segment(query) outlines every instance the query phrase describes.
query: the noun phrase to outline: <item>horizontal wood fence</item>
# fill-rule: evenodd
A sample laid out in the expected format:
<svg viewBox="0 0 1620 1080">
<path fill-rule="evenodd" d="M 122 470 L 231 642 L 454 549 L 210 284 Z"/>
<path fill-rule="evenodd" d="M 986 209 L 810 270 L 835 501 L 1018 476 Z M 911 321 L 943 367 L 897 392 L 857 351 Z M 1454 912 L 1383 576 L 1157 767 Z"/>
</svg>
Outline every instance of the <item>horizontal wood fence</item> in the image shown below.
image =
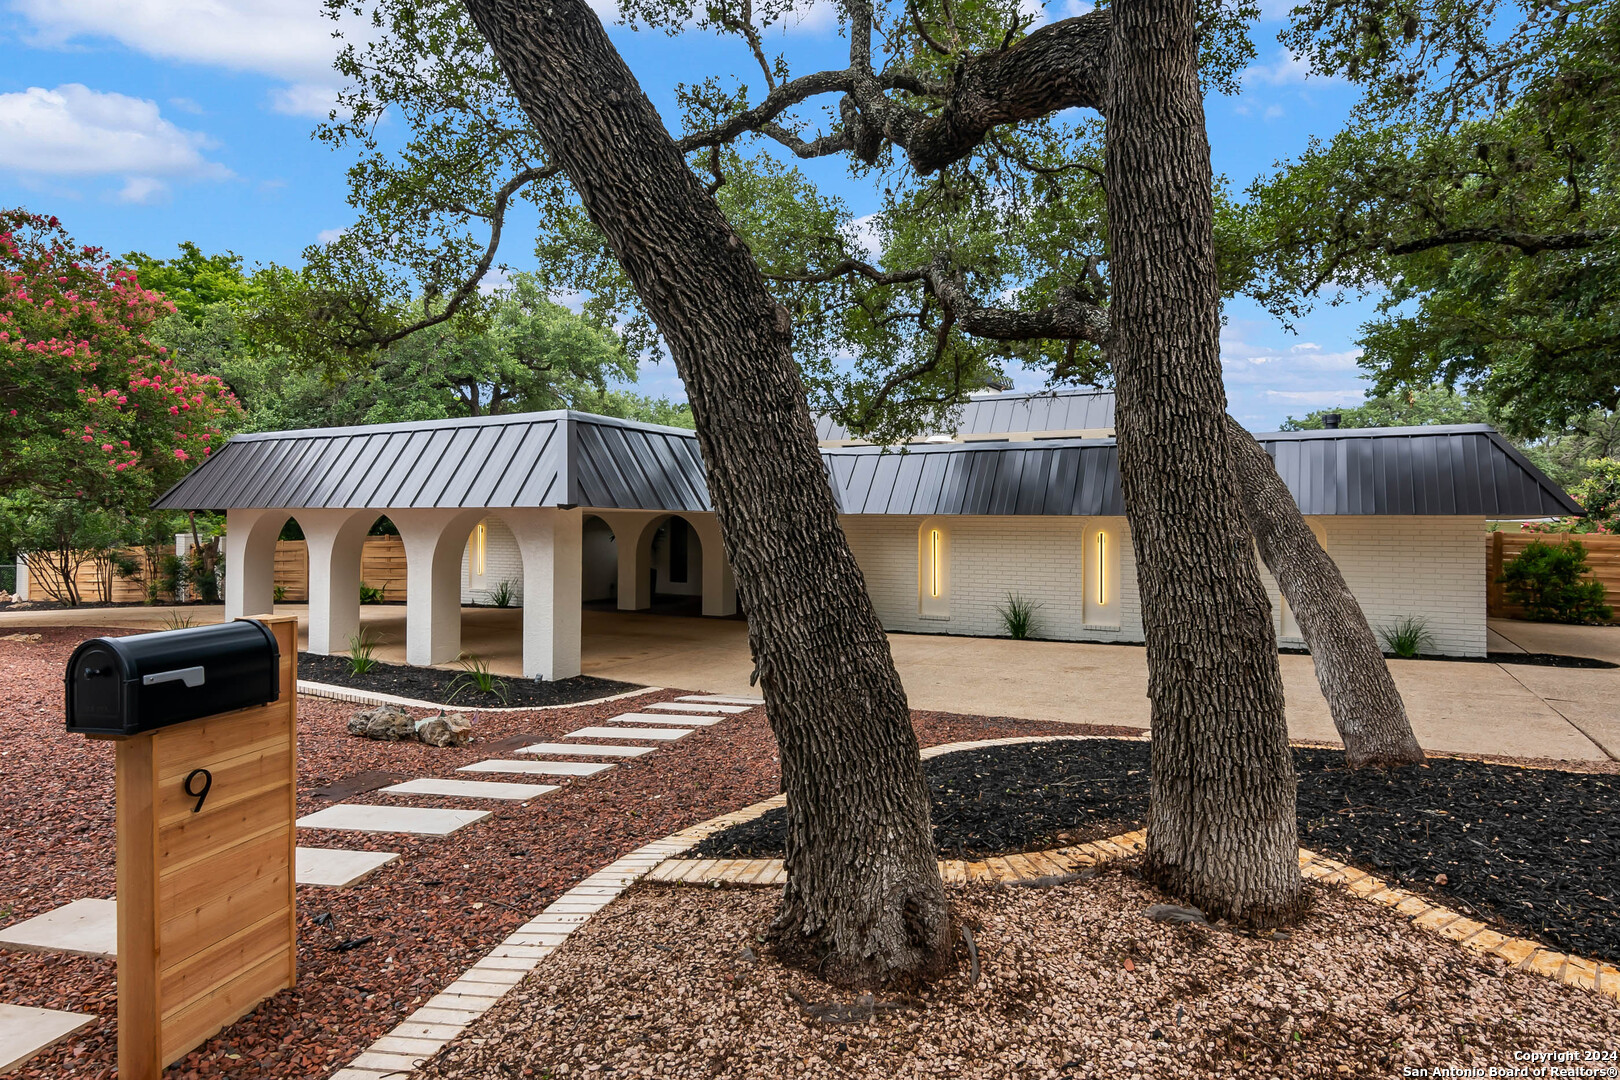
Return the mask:
<svg viewBox="0 0 1620 1080">
<path fill-rule="evenodd" d="M 407 562 L 402 540 L 397 537 L 368 537 L 363 546 L 361 565 L 361 580 L 364 585 L 384 589 L 384 602 L 403 602 L 407 596 Z M 308 558 L 306 541 L 282 541 L 275 546 L 274 585 L 283 590 L 282 598 L 285 602 L 304 603 L 308 602 Z"/>
<path fill-rule="evenodd" d="M 129 548 L 120 553 L 134 561 L 139 568 L 139 576 L 128 578 L 110 572 L 110 567 L 87 558 L 75 568 L 74 582 L 80 602 L 88 604 L 100 603 L 107 599 L 115 603 L 142 602 L 148 600 L 145 551 L 140 548 Z M 29 564 L 29 586 L 31 599 L 67 602 L 67 597 L 59 576 L 52 568 L 54 561 L 42 556 Z M 166 545 L 161 548 L 164 555 L 173 555 L 175 550 L 174 545 Z M 165 601 L 173 600 L 172 593 L 160 592 L 158 599 Z M 111 579 L 110 596 L 104 590 L 109 574 Z"/>
<path fill-rule="evenodd" d="M 1617 609 L 1616 621 L 1620 621 L 1620 536 L 1596 534 L 1541 533 L 1526 531 L 1497 531 L 1486 535 L 1487 586 L 1487 613 L 1489 617 L 1524 618 L 1524 609 L 1507 601 L 1504 585 L 1497 583 L 1503 567 L 1520 553 L 1530 542 L 1538 540 L 1551 544 L 1577 539 L 1586 549 L 1593 578 L 1605 584 L 1609 604 Z"/>
</svg>

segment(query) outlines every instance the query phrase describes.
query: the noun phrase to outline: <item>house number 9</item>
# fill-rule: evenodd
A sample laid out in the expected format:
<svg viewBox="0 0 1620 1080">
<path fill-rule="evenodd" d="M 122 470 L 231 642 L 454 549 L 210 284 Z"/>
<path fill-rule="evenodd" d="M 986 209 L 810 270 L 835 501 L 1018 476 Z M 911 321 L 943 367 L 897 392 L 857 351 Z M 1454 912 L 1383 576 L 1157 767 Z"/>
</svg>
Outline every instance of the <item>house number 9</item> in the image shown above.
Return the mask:
<svg viewBox="0 0 1620 1080">
<path fill-rule="evenodd" d="M 192 813 L 200 812 L 211 788 L 212 776 L 208 769 L 199 768 L 191 771 L 184 780 L 184 791 L 189 796 L 195 797 L 197 801 Z M 201 790 L 194 790 L 194 781 L 201 777 Z"/>
</svg>

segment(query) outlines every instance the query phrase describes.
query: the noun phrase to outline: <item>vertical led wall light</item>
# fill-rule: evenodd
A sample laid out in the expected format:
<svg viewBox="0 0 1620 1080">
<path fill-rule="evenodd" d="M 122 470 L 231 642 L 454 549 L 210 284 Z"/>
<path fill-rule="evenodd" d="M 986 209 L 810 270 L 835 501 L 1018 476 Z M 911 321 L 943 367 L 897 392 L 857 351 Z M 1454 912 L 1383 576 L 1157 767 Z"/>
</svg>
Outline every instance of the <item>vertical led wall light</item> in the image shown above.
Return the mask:
<svg viewBox="0 0 1620 1080">
<path fill-rule="evenodd" d="M 476 565 L 476 575 L 483 576 L 486 572 L 486 550 L 487 530 L 485 522 L 479 522 L 476 528 L 476 541 L 475 545 Z"/>
<path fill-rule="evenodd" d="M 1096 534 L 1097 560 L 1096 580 L 1097 584 L 1097 603 L 1099 607 L 1106 606 L 1106 558 L 1106 534 L 1100 530 Z"/>
<path fill-rule="evenodd" d="M 930 595 L 936 599 L 940 596 L 941 588 L 941 565 L 940 561 L 941 533 L 938 528 L 930 530 Z"/>
</svg>

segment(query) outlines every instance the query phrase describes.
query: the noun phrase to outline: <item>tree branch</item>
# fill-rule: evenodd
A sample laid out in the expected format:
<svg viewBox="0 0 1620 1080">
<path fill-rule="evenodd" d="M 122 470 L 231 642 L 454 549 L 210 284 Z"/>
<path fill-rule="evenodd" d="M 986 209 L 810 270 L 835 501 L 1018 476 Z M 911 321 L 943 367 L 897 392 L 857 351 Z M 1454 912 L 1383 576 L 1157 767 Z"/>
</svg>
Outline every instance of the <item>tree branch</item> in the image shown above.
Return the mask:
<svg viewBox="0 0 1620 1080">
<path fill-rule="evenodd" d="M 1490 243 L 1513 247 L 1530 256 L 1550 251 L 1578 250 L 1620 238 L 1620 229 L 1585 230 L 1558 234 L 1536 234 L 1491 227 L 1447 229 L 1431 236 L 1387 246 L 1386 251 L 1390 256 L 1401 256 L 1457 244 Z"/>
</svg>

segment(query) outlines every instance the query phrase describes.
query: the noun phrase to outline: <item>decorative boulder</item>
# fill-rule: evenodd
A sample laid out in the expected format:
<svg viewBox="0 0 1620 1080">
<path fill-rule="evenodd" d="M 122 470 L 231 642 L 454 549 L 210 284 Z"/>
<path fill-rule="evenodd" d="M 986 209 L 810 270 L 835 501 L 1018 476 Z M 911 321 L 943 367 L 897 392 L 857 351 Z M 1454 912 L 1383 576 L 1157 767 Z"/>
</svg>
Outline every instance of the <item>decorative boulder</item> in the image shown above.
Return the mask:
<svg viewBox="0 0 1620 1080">
<path fill-rule="evenodd" d="M 383 705 L 373 709 L 359 712 L 352 715 L 348 722 L 348 730 L 351 734 L 367 738 L 385 741 L 398 741 L 411 739 L 415 731 L 414 721 L 402 710 L 392 705 Z"/>
<path fill-rule="evenodd" d="M 463 714 L 441 714 L 415 721 L 415 736 L 423 743 L 438 747 L 458 746 L 465 745 L 469 741 L 471 724 Z"/>
</svg>

